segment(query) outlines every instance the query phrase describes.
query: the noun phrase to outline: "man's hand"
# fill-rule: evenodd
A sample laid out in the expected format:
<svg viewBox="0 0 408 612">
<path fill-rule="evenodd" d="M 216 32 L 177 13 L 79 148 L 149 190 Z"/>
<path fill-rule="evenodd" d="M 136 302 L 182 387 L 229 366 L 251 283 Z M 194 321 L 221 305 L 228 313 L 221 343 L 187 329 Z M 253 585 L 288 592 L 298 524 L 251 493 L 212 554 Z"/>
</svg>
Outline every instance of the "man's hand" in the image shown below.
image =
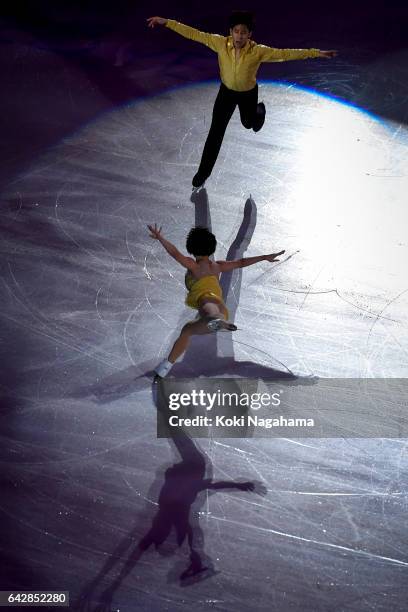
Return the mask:
<svg viewBox="0 0 408 612">
<path fill-rule="evenodd" d="M 161 235 L 162 227 L 158 228 L 157 229 L 157 225 L 155 222 L 154 226 L 150 225 L 147 226 L 150 232 L 151 232 L 150 235 L 151 238 L 161 240 L 159 239 L 163 237 Z"/>
<path fill-rule="evenodd" d="M 156 16 L 155 17 L 151 17 L 147 19 L 148 25 L 148 27 L 154 28 L 157 25 L 166 25 L 167 23 L 167 19 Z"/>
<path fill-rule="evenodd" d="M 286 251 L 284 250 L 281 251 L 277 253 L 271 254 L 265 256 L 265 260 L 270 262 L 279 261 L 279 259 L 276 259 Z"/>
<path fill-rule="evenodd" d="M 329 59 L 333 58 L 337 56 L 338 52 L 337 50 L 320 50 L 320 57 L 324 57 L 328 59 Z"/>
</svg>

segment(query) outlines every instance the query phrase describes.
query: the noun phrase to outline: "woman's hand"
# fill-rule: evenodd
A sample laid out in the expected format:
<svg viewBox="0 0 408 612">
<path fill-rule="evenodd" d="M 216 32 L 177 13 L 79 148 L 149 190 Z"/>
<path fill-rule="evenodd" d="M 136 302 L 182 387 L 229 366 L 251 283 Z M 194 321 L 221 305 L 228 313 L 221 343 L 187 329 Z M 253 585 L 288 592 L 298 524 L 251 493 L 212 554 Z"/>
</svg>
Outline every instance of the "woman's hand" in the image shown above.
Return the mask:
<svg viewBox="0 0 408 612">
<path fill-rule="evenodd" d="M 158 228 L 156 222 L 153 227 L 153 225 L 149 225 L 147 226 L 150 232 L 150 236 L 151 238 L 161 240 L 159 239 L 163 237 L 161 235 L 162 227 Z"/>
<path fill-rule="evenodd" d="M 279 259 L 276 259 L 286 251 L 284 250 L 281 251 L 277 253 L 271 254 L 265 256 L 265 260 L 269 261 L 270 262 L 279 261 Z"/>
</svg>

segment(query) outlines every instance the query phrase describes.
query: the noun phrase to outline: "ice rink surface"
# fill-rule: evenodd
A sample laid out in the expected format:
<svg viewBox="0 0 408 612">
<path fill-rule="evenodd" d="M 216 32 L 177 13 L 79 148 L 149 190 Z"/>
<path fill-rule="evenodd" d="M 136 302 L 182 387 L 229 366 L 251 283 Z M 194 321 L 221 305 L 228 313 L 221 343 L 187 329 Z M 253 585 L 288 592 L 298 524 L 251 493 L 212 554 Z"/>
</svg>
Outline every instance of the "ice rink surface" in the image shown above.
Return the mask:
<svg viewBox="0 0 408 612">
<path fill-rule="evenodd" d="M 195 223 L 209 226 L 218 238 L 217 259 L 232 259 L 286 249 L 279 263 L 264 263 L 221 277 L 224 296 L 238 332 L 195 339 L 171 375 L 178 378 L 236 376 L 307 385 L 312 378 L 408 378 L 407 341 L 408 284 L 407 199 L 408 128 L 400 117 L 400 105 L 407 95 L 406 68 L 398 57 L 364 69 L 359 76 L 379 113 L 369 112 L 341 99 L 323 95 L 319 76 L 334 83 L 355 82 L 355 64 L 345 62 L 308 76 L 309 87 L 289 83 L 261 82 L 259 95 L 268 109 L 263 130 L 256 134 L 243 128 L 236 113 L 231 120 L 217 164 L 204 189 L 191 194 L 191 179 L 197 169 L 218 85 L 213 81 L 177 87 L 106 109 L 104 101 L 81 73 L 51 53 L 18 43 L 3 46 L 4 53 L 24 49 L 25 61 L 42 67 L 24 81 L 32 93 L 47 97 L 34 81 L 47 70 L 56 77 L 50 90 L 65 100 L 46 111 L 44 121 L 61 121 L 68 89 L 86 98 L 100 113 L 6 176 L 1 195 L 1 381 L 3 400 L 1 415 L 1 537 L 5 568 L 2 589 L 70 591 L 71 610 L 184 610 L 403 611 L 407 609 L 407 441 L 403 439 L 295 439 L 157 439 L 152 369 L 168 352 L 182 325 L 195 315 L 186 305 L 183 271 L 148 234 L 146 224 L 158 222 L 167 238 L 183 250 L 187 232 Z M 13 151 L 9 143 L 6 162 L 12 165 Z M 24 92 L 14 94 L 23 109 Z M 374 77 L 385 74 L 382 88 Z M 241 490 L 247 480 L 255 490 Z"/>
</svg>

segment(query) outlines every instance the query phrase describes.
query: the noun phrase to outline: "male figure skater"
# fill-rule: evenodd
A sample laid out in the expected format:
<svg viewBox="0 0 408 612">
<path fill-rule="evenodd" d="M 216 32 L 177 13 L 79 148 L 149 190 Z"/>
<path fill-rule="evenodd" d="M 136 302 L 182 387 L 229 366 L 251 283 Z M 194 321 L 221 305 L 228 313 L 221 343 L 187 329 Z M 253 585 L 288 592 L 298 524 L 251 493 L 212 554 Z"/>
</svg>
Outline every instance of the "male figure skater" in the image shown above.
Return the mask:
<svg viewBox="0 0 408 612">
<path fill-rule="evenodd" d="M 285 251 L 283 250 L 277 253 L 246 258 L 233 261 L 212 261 L 210 258 L 215 251 L 217 242 L 215 237 L 208 229 L 201 227 L 196 227 L 190 230 L 186 243 L 186 249 L 194 258 L 183 255 L 176 247 L 162 236 L 161 229 L 156 226 L 148 225 L 151 238 L 158 239 L 168 253 L 187 270 L 185 279 L 188 292 L 186 304 L 199 311 L 196 319 L 185 324 L 178 338 L 174 344 L 167 359 L 163 360 L 155 369 L 156 375 L 160 377 L 165 377 L 175 362 L 186 350 L 192 335 L 200 335 L 218 331 L 234 331 L 238 328 L 232 323 L 228 321 L 228 311 L 225 305 L 219 281 L 219 273 L 249 266 L 262 261 L 274 262 Z"/>
<path fill-rule="evenodd" d="M 148 19 L 148 26 L 164 25 L 185 37 L 204 44 L 217 53 L 220 71 L 221 85 L 214 106 L 210 130 L 204 148 L 199 168 L 192 181 L 193 188 L 200 188 L 211 173 L 220 150 L 226 128 L 237 105 L 239 108 L 241 121 L 244 127 L 258 132 L 262 128 L 265 118 L 265 107 L 262 101 L 258 105 L 258 87 L 256 81 L 257 70 L 262 62 L 273 62 L 312 58 L 332 58 L 338 53 L 333 50 L 324 51 L 317 49 L 278 49 L 258 44 L 251 40 L 253 25 L 253 15 L 246 11 L 236 11 L 230 15 L 230 37 L 202 32 L 173 20 L 155 16 Z"/>
</svg>

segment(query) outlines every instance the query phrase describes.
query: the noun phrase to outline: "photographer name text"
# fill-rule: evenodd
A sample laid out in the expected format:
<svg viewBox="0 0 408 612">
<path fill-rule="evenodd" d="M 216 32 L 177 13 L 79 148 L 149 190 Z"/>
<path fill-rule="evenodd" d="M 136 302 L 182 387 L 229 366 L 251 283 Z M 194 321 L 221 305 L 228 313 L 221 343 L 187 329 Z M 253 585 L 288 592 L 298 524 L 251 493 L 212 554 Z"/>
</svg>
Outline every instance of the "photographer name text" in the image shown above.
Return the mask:
<svg viewBox="0 0 408 612">
<path fill-rule="evenodd" d="M 216 427 L 225 428 L 246 427 L 250 426 L 268 429 L 275 427 L 284 427 L 288 428 L 305 427 L 314 427 L 315 423 L 313 418 L 306 418 L 286 417 L 282 415 L 264 418 L 256 415 L 244 415 L 227 417 L 223 415 L 212 417 L 202 415 L 198 415 L 190 418 L 186 417 L 180 417 L 177 415 L 171 415 L 168 420 L 170 427 Z"/>
</svg>

